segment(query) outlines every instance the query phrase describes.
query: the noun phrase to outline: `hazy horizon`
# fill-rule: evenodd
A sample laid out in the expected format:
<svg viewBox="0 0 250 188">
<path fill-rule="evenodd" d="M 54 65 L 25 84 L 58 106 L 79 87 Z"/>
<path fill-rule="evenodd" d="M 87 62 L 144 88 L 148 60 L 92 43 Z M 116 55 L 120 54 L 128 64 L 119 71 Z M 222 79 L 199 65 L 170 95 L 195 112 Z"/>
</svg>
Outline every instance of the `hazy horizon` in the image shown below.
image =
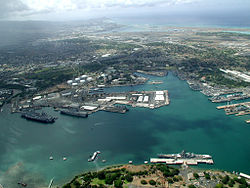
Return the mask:
<svg viewBox="0 0 250 188">
<path fill-rule="evenodd" d="M 244 0 L 235 1 L 231 0 L 222 0 L 219 2 L 212 0 L 208 1 L 204 0 L 139 0 L 135 1 L 131 0 L 91 0 L 45 0 L 41 1 L 37 0 L 0 0 L 1 5 L 0 10 L 0 20 L 3 21 L 14 20 L 25 21 L 29 20 L 58 21 L 64 21 L 83 20 L 103 17 L 125 19 L 149 19 L 175 19 L 192 22 L 215 22 L 212 20 L 222 20 L 228 22 L 227 20 L 237 22 L 241 25 L 250 25 L 250 1 Z"/>
</svg>

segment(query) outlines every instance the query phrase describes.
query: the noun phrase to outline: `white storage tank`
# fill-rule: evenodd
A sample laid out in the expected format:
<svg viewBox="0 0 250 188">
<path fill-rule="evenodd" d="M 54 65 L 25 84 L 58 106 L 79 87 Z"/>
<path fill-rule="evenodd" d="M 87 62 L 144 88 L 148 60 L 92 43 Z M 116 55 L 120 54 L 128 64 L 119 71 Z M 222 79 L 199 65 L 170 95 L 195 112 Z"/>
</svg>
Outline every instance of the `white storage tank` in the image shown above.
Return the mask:
<svg viewBox="0 0 250 188">
<path fill-rule="evenodd" d="M 87 80 L 88 82 L 89 80 L 89 82 L 93 80 L 93 78 L 92 77 L 88 77 Z"/>
<path fill-rule="evenodd" d="M 69 80 L 68 79 L 67 84 L 72 84 L 73 82 L 73 80 Z"/>
<path fill-rule="evenodd" d="M 80 83 L 85 83 L 85 80 L 80 80 Z"/>
<path fill-rule="evenodd" d="M 82 74 L 81 79 L 86 79 L 87 77 L 87 75 L 83 75 Z"/>
</svg>

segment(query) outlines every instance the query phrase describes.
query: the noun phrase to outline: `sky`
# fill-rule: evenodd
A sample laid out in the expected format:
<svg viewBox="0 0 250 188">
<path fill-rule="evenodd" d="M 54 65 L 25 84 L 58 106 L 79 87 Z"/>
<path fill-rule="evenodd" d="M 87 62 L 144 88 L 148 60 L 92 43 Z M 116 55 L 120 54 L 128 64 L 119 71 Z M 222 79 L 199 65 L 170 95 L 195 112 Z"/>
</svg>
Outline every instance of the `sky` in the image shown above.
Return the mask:
<svg viewBox="0 0 250 188">
<path fill-rule="evenodd" d="M 174 16 L 178 15 L 187 16 L 213 16 L 217 15 L 224 16 L 233 16 L 250 17 L 250 0 L 0 0 L 0 20 L 49 20 L 51 21 L 76 20 L 88 18 L 107 17 L 127 17 L 160 16 L 169 15 Z"/>
</svg>

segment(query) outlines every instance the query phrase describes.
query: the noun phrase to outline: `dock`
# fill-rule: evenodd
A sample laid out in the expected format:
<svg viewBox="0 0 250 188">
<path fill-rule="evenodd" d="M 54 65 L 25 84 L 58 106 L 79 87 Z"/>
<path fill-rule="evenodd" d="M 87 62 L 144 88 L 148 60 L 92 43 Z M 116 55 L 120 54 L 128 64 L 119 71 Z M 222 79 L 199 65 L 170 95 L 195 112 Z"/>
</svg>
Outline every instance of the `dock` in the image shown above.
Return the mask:
<svg viewBox="0 0 250 188">
<path fill-rule="evenodd" d="M 250 105 L 250 102 L 242 102 L 244 103 L 240 103 L 228 105 L 218 106 L 217 109 L 223 109 L 228 108 L 232 108 L 243 105 Z"/>
<path fill-rule="evenodd" d="M 243 111 L 242 111 L 238 113 L 237 112 L 236 116 L 249 115 L 250 113 L 250 111 L 245 111 L 247 112 Z"/>
</svg>

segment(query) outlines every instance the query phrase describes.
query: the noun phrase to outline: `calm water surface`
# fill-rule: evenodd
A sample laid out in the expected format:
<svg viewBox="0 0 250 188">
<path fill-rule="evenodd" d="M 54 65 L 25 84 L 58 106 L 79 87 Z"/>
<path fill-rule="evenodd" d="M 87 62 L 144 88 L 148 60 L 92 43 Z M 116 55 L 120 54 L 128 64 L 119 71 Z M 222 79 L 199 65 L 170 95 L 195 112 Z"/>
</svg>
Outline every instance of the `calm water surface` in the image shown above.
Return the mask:
<svg viewBox="0 0 250 188">
<path fill-rule="evenodd" d="M 20 114 L 9 114 L 5 112 L 0 113 L 0 183 L 7 187 L 17 187 L 17 181 L 25 181 L 32 187 L 36 187 L 47 186 L 51 178 L 55 177 L 55 183 L 59 185 L 74 177 L 78 173 L 88 170 L 96 170 L 108 165 L 126 163 L 131 159 L 135 163 L 139 164 L 151 157 L 156 157 L 157 153 L 177 153 L 184 149 L 191 152 L 198 153 L 205 153 L 213 156 L 215 163 L 213 166 L 205 166 L 205 167 L 250 173 L 250 126 L 243 121 L 250 118 L 249 116 L 242 117 L 226 116 L 223 111 L 216 110 L 217 105 L 208 101 L 207 97 L 198 92 L 190 90 L 186 82 L 180 80 L 170 73 L 167 77 L 158 77 L 148 76 L 152 80 L 162 80 L 165 84 L 155 85 L 149 85 L 129 87 L 119 87 L 106 89 L 107 92 L 111 92 L 139 90 L 149 90 L 168 89 L 171 101 L 170 105 L 155 110 L 140 108 L 131 108 L 127 114 L 119 114 L 104 112 L 100 112 L 90 115 L 87 119 L 83 119 L 61 115 L 51 109 L 45 110 L 60 118 L 53 124 L 49 125 L 37 123 L 20 118 Z M 97 161 L 93 163 L 88 163 L 87 160 L 92 153 L 99 149 L 102 153 Z M 48 159 L 51 154 L 54 158 L 53 162 Z M 67 161 L 62 160 L 63 156 L 68 157 Z M 102 158 L 108 161 L 105 163 L 101 162 Z"/>
</svg>

